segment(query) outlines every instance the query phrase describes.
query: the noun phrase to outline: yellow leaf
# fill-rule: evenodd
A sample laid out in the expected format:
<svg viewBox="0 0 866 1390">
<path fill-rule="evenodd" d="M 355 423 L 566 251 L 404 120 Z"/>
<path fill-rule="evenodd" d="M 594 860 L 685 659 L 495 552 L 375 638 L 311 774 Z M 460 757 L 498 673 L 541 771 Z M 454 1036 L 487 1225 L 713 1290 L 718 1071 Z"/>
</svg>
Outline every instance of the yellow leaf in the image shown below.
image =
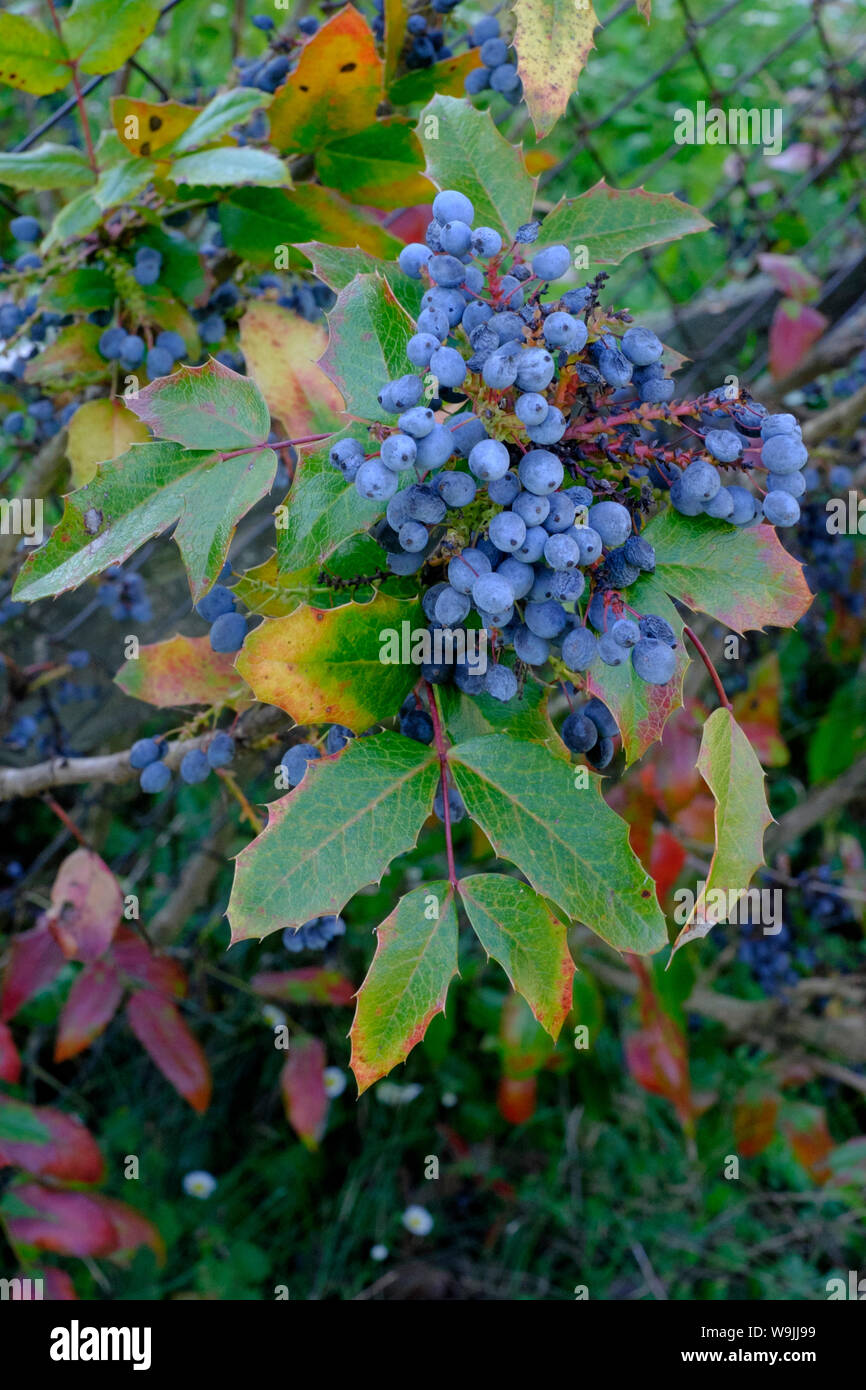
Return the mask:
<svg viewBox="0 0 866 1390">
<path fill-rule="evenodd" d="M 203 108 L 174 102 L 155 103 L 124 97 L 115 97 L 111 103 L 112 122 L 119 137 L 130 154 L 147 157 L 176 140 L 192 123 Z"/>
<path fill-rule="evenodd" d="M 350 3 L 330 19 L 304 47 L 296 68 L 277 93 L 269 111 L 271 144 L 282 153 L 302 152 L 309 154 L 322 145 L 365 129 L 375 122 L 376 112 L 383 95 L 383 65 L 367 22 Z"/>
<path fill-rule="evenodd" d="M 70 462 L 72 482 L 75 488 L 80 488 L 93 479 L 99 463 L 119 457 L 134 443 L 147 441 L 150 437 L 147 427 L 128 411 L 120 400 L 105 398 L 84 403 L 73 415 L 68 428 L 67 456 Z"/>
<path fill-rule="evenodd" d="M 249 305 L 240 323 L 240 345 L 246 361 L 248 371 L 264 396 L 272 415 L 280 420 L 291 438 L 302 437 L 307 434 L 328 432 L 340 427 L 336 416 L 344 407 L 340 393 L 317 364 L 317 359 L 324 353 L 328 339 L 327 331 L 319 323 L 310 323 L 272 301 L 254 300 Z"/>
</svg>

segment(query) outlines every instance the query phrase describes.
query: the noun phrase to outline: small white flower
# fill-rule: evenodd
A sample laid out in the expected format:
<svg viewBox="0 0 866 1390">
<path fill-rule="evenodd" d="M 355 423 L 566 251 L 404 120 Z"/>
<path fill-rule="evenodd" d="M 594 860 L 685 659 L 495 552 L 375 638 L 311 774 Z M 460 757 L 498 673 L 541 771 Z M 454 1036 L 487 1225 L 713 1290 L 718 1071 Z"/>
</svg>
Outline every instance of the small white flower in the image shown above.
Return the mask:
<svg viewBox="0 0 866 1390">
<path fill-rule="evenodd" d="M 268 1026 L 273 1028 L 287 1025 L 287 1016 L 282 1010 L 271 1004 L 263 1005 L 262 1012 L 262 1017 L 264 1021 Z"/>
<path fill-rule="evenodd" d="M 405 1228 L 413 1234 L 420 1236 L 427 1236 L 432 1229 L 434 1224 L 433 1218 L 427 1209 L 419 1205 L 410 1205 L 404 1212 L 401 1219 Z"/>
<path fill-rule="evenodd" d="M 377 1262 L 381 1262 L 387 1259 L 389 1255 L 389 1251 L 388 1247 L 380 1243 L 372 1245 L 370 1252 L 370 1258 Z"/>
<path fill-rule="evenodd" d="M 402 1085 L 391 1082 L 380 1082 L 375 1091 L 376 1098 L 381 1103 L 388 1106 L 401 1106 L 409 1103 L 417 1097 L 422 1091 L 421 1085 L 416 1083 L 409 1083 Z"/>
<path fill-rule="evenodd" d="M 183 1189 L 186 1194 L 200 1199 L 208 1199 L 217 1187 L 217 1181 L 209 1172 L 202 1170 L 195 1170 L 188 1173 L 183 1177 L 182 1184 Z"/>
<path fill-rule="evenodd" d="M 448 1108 L 452 1108 L 458 1104 L 458 1096 L 453 1091 L 449 1091 L 442 1094 L 441 1099 L 441 1104 Z"/>
<path fill-rule="evenodd" d="M 346 1074 L 340 1069 L 336 1067 L 326 1067 L 323 1074 L 325 1094 L 332 1099 L 342 1094 L 347 1084 Z"/>
</svg>

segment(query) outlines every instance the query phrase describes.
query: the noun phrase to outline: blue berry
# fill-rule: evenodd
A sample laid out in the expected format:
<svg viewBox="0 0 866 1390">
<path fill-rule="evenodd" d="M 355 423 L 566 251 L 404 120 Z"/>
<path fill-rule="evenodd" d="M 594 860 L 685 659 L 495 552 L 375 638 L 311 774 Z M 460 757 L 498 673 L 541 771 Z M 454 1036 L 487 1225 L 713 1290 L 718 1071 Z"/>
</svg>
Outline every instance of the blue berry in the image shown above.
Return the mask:
<svg viewBox="0 0 866 1390">
<path fill-rule="evenodd" d="M 130 766 L 138 770 L 142 770 L 151 764 L 159 760 L 161 756 L 161 746 L 154 738 L 144 738 L 136 741 L 130 749 Z"/>
<path fill-rule="evenodd" d="M 180 776 L 183 781 L 191 785 L 205 781 L 209 775 L 211 767 L 207 757 L 200 749 L 193 749 L 185 754 L 180 765 Z"/>
<path fill-rule="evenodd" d="M 233 760 L 235 752 L 235 743 L 233 739 L 227 732 L 218 731 L 212 739 L 207 748 L 207 760 L 210 767 L 215 768 L 226 766 Z"/>
<path fill-rule="evenodd" d="M 145 766 L 140 777 L 139 784 L 142 791 L 152 794 L 158 793 L 166 788 L 171 781 L 171 772 L 163 761 L 154 761 Z"/>
<path fill-rule="evenodd" d="M 559 244 L 549 247 L 537 253 L 532 259 L 532 272 L 540 280 L 549 281 L 558 279 L 566 274 L 571 264 L 571 256 L 569 250 L 565 245 Z"/>
<path fill-rule="evenodd" d="M 240 649 L 246 635 L 246 619 L 242 614 L 235 612 L 228 612 L 218 617 L 213 624 L 210 631 L 210 641 L 212 650 L 217 653 L 232 653 Z"/>
<path fill-rule="evenodd" d="M 235 601 L 233 593 L 218 582 L 211 589 L 196 605 L 196 612 L 205 622 L 212 623 L 221 616 L 234 611 L 235 607 Z"/>
</svg>

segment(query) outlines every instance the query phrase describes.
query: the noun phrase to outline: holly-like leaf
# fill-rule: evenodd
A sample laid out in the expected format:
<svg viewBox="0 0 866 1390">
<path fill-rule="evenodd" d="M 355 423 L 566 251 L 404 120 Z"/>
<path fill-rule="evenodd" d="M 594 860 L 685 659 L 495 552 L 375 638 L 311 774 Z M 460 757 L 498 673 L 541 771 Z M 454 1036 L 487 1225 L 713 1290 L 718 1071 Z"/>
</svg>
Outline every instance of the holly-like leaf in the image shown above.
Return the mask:
<svg viewBox="0 0 866 1390">
<path fill-rule="evenodd" d="M 421 1041 L 434 1015 L 444 1012 L 448 987 L 457 970 L 458 921 L 453 892 L 446 881 L 432 881 L 406 894 L 377 930 L 377 947 L 370 969 L 358 993 L 356 1012 L 350 1033 L 352 1047 L 351 1066 L 361 1093 L 405 1059 L 414 1046 Z"/>
<path fill-rule="evenodd" d="M 774 528 L 766 524 L 741 529 L 703 517 L 688 518 L 667 507 L 652 520 L 642 534 L 656 549 L 656 578 L 667 593 L 693 610 L 704 612 L 741 634 L 750 629 L 763 630 L 766 625 L 793 627 L 808 609 L 812 599 L 803 575 L 803 567 L 783 548 Z"/>
<path fill-rule="evenodd" d="M 229 705 L 237 709 L 249 704 L 251 694 L 234 668 L 232 654 L 213 652 L 208 635 L 193 638 L 177 633 L 173 638 L 140 647 L 137 658 L 126 661 L 114 678 L 115 682 L 126 694 L 160 708 L 180 707 L 201 704 L 212 706 Z"/>
<path fill-rule="evenodd" d="M 73 383 L 83 385 L 102 381 L 106 375 L 106 363 L 99 355 L 97 345 L 102 330 L 95 324 L 79 322 L 62 328 L 53 342 L 28 362 L 25 372 L 25 382 L 48 390 L 61 390 Z"/>
<path fill-rule="evenodd" d="M 78 407 L 68 425 L 67 454 L 70 463 L 73 486 L 79 488 L 92 480 L 99 463 L 114 459 L 123 454 L 135 443 L 142 443 L 149 439 L 147 427 L 129 411 L 121 399 L 105 397 L 100 399 L 85 402 Z"/>
<path fill-rule="evenodd" d="M 130 400 L 130 409 L 161 439 L 175 440 L 190 449 L 203 450 L 213 449 L 229 451 L 263 443 L 267 438 L 270 423 L 267 405 L 254 382 L 211 358 L 200 368 L 183 367 L 169 377 L 159 378 Z"/>
<path fill-rule="evenodd" d="M 49 928 L 41 921 L 39 925 L 25 932 L 17 934 L 11 938 L 0 1000 L 0 1018 L 5 1021 L 12 1018 L 27 1001 L 52 984 L 63 968 L 66 959 Z"/>
<path fill-rule="evenodd" d="M 104 1170 L 103 1160 L 93 1136 L 77 1118 L 48 1107 L 36 1107 L 4 1095 L 0 1095 L 0 1166 L 7 1164 L 21 1168 L 30 1174 L 71 1182 L 96 1183 L 102 1178 Z"/>
<path fill-rule="evenodd" d="M 137 444 L 119 459 L 100 466 L 93 481 L 67 498 L 60 522 L 46 544 L 30 556 L 18 576 L 16 597 L 25 603 L 75 587 L 113 564 L 121 563 L 145 542 L 178 521 L 174 535 L 188 572 L 194 602 L 211 587 L 225 561 L 236 523 L 271 488 L 277 459 L 270 448 L 222 459 L 215 453 L 182 449 L 177 443 Z"/>
<path fill-rule="evenodd" d="M 763 838 L 766 828 L 773 820 L 766 801 L 763 770 L 750 744 L 728 709 L 718 707 L 704 724 L 697 766 L 715 799 L 715 846 L 708 876 L 690 917 L 674 943 L 674 952 L 691 940 L 707 935 L 715 924 L 729 920 L 732 907 L 746 890 L 756 870 L 764 863 Z"/>
<path fill-rule="evenodd" d="M 628 826 L 602 800 L 599 777 L 574 768 L 542 746 L 495 735 L 471 740 L 449 751 L 449 764 L 470 816 L 479 823 L 499 856 L 515 864 L 538 892 L 551 899 L 574 920 L 581 921 L 617 949 L 647 954 L 667 944 L 665 925 L 651 882 L 628 844 Z"/>
<path fill-rule="evenodd" d="M 561 759 L 568 755 L 547 714 L 547 691 L 536 682 L 527 679 L 521 692 L 504 704 L 483 692 L 469 697 L 452 685 L 437 687 L 436 695 L 446 732 L 453 743 L 460 743 L 488 734 L 505 734 L 516 740 L 526 740 L 545 744 Z"/>
<path fill-rule="evenodd" d="M 399 116 L 375 123 L 354 134 L 329 144 L 318 153 L 316 165 L 319 176 L 328 185 L 337 188 L 351 202 L 389 210 L 432 199 L 435 191 L 420 171 L 422 157 L 416 134 L 410 122 Z"/>
<path fill-rule="evenodd" d="M 211 1094 L 211 1075 L 205 1054 L 174 1004 L 153 990 L 141 990 L 132 994 L 127 1002 L 126 1013 L 131 1030 L 157 1067 L 175 1089 L 197 1113 L 204 1113 L 208 1106 Z"/>
<path fill-rule="evenodd" d="M 249 87 L 237 87 L 217 94 L 196 116 L 175 141 L 172 151 L 179 153 L 193 151 L 217 141 L 234 127 L 247 121 L 254 111 L 268 107 L 272 99 L 271 94 Z"/>
<path fill-rule="evenodd" d="M 302 1033 L 292 1037 L 288 1058 L 281 1072 L 280 1083 L 286 1117 L 306 1148 L 315 1151 L 324 1132 L 328 1108 L 328 1099 L 324 1085 L 325 1049 L 321 1040 Z"/>
<path fill-rule="evenodd" d="M 361 498 L 357 491 L 327 459 L 332 440 L 326 444 L 301 458 L 286 505 L 285 522 L 277 532 L 277 555 L 280 573 L 289 574 L 312 565 L 320 565 L 348 538 L 368 528 L 381 513 L 381 504 Z M 343 431 L 338 437 L 354 437 L 366 440 L 366 431 L 356 426 Z"/>
<path fill-rule="evenodd" d="M 75 59 L 83 72 L 96 75 L 114 72 L 129 58 L 153 30 L 160 15 L 160 0 L 113 0 L 108 10 L 102 0 L 76 0 L 62 22 L 63 36 L 70 57 Z"/>
<path fill-rule="evenodd" d="M 405 374 L 406 362 L 405 347 L 414 330 L 414 325 L 395 297 L 389 283 L 379 275 L 359 275 L 340 293 L 328 316 L 329 338 L 327 349 L 318 362 L 342 395 L 347 412 L 365 420 L 390 421 L 392 417 L 378 404 L 377 395 L 388 380 Z"/>
<path fill-rule="evenodd" d="M 298 789 L 268 805 L 268 826 L 237 858 L 234 883 L 228 910 L 233 942 L 256 938 L 287 928 L 294 930 L 313 917 L 339 913 L 353 895 L 368 883 L 379 881 L 393 858 L 413 847 L 431 808 L 439 772 L 434 754 L 425 746 L 390 732 L 351 741 L 339 756 L 310 763 Z"/>
<path fill-rule="evenodd" d="M 572 1005 L 572 984 L 575 968 L 566 940 L 566 926 L 552 914 L 544 901 L 519 879 L 500 874 L 484 873 L 459 880 L 460 896 L 472 926 L 486 952 L 502 966 L 513 986 L 526 1000 L 536 1018 L 555 1040 Z"/>
<path fill-rule="evenodd" d="M 267 621 L 249 634 L 235 665 L 259 700 L 286 710 L 298 724 L 335 721 L 360 731 L 393 714 L 418 677 L 418 668 L 411 664 L 383 662 L 381 658 L 386 634 L 412 629 L 421 623 L 421 610 L 416 600 L 404 601 L 379 592 L 368 604 L 350 603 L 329 611 L 305 606 L 282 618 Z"/>
<path fill-rule="evenodd" d="M 593 33 L 599 22 L 590 0 L 515 0 L 514 11 L 517 23 L 514 39 L 518 69 L 523 85 L 524 95 L 538 139 L 543 138 L 566 111 L 570 97 L 577 89 L 578 79 L 594 46 Z"/>
<path fill-rule="evenodd" d="M 46 95 L 58 91 L 70 81 L 70 74 L 66 52 L 57 36 L 19 14 L 0 13 L 0 82 L 37 96 Z"/>
<path fill-rule="evenodd" d="M 0 153 L 0 184 L 31 191 L 65 188 L 85 188 L 94 182 L 94 176 L 85 155 L 73 147 L 46 142 L 29 150 L 18 153 Z"/>
<path fill-rule="evenodd" d="M 115 969 L 106 962 L 96 961 L 81 972 L 73 984 L 61 1014 L 55 1045 L 54 1059 L 57 1063 L 67 1060 L 88 1048 L 95 1038 L 101 1034 L 114 1016 L 123 995 L 123 984 Z"/>
<path fill-rule="evenodd" d="M 334 291 L 345 289 L 357 275 L 376 274 L 384 276 L 398 301 L 414 321 L 420 309 L 424 287 L 421 282 L 412 280 L 401 271 L 397 262 L 384 261 L 357 247 L 353 249 L 328 245 L 317 241 L 296 243 L 296 248 L 308 257 L 318 278 L 324 281 Z"/>
<path fill-rule="evenodd" d="M 301 184 L 290 193 L 277 188 L 235 189 L 220 200 L 218 217 L 226 246 L 260 269 L 273 270 L 275 250 L 316 239 L 338 247 L 358 247 L 377 257 L 392 258 L 399 253 L 402 244 L 376 223 L 333 191 L 316 184 Z M 298 264 L 304 264 L 304 258 L 298 253 Z"/>
<path fill-rule="evenodd" d="M 46 917 L 54 936 L 67 959 L 91 961 L 102 955 L 110 944 L 121 919 L 123 898 L 119 883 L 105 862 L 96 853 L 80 847 L 71 853 L 61 864 L 51 890 L 51 906 Z"/>
<path fill-rule="evenodd" d="M 262 392 L 272 416 L 281 421 L 289 437 L 303 437 L 309 434 L 330 432 L 339 427 L 337 416 L 343 406 L 342 397 L 316 362 L 326 348 L 327 334 L 319 323 L 311 323 L 276 303 L 263 300 L 251 300 L 240 322 L 240 344 L 249 374 Z"/>
<path fill-rule="evenodd" d="M 168 177 L 176 185 L 184 184 L 193 186 L 222 187 L 245 185 L 292 187 L 292 180 L 283 161 L 270 152 L 250 147 L 221 146 L 184 155 L 173 161 Z"/>
<path fill-rule="evenodd" d="M 338 970 L 317 966 L 308 966 L 291 971 L 261 972 L 253 976 L 250 982 L 251 987 L 265 997 L 293 1004 L 347 1005 L 352 1002 L 355 992 L 352 982 Z"/>
<path fill-rule="evenodd" d="M 271 143 L 282 153 L 312 153 L 323 145 L 375 125 L 377 109 L 382 99 L 383 64 L 367 21 L 349 3 L 331 17 L 303 47 L 296 67 L 276 94 L 269 113 Z"/>
<path fill-rule="evenodd" d="M 118 95 L 111 100 L 111 117 L 116 134 L 130 154 L 147 158 L 175 142 L 192 125 L 203 108 L 174 102 L 155 103 Z M 232 89 L 239 92 L 249 89 Z"/>
<path fill-rule="evenodd" d="M 603 180 L 575 199 L 563 198 L 544 219 L 538 245 L 562 243 L 570 247 L 586 246 L 591 263 L 618 264 L 628 255 L 642 248 L 710 229 L 711 224 L 701 213 L 669 194 L 650 193 L 641 188 L 621 190 L 612 188 Z"/>
<path fill-rule="evenodd" d="M 440 189 L 455 189 L 468 197 L 473 204 L 476 224 L 490 226 L 500 231 L 510 241 L 518 227 L 531 219 L 537 181 L 527 172 L 521 150 L 511 144 L 500 134 L 489 113 L 476 110 L 464 100 L 437 94 L 422 113 L 418 125 L 418 136 L 426 156 L 426 175 Z"/>
<path fill-rule="evenodd" d="M 628 600 L 630 607 L 640 614 L 654 614 L 664 618 L 670 623 L 678 637 L 677 664 L 673 678 L 663 686 L 649 685 L 637 676 L 629 659 L 616 668 L 597 661 L 588 673 L 587 690 L 601 698 L 614 714 L 621 732 L 628 766 L 642 756 L 650 745 L 661 736 L 667 721 L 683 701 L 683 682 L 689 659 L 683 634 L 683 623 L 675 607 L 670 601 L 656 575 L 641 575 L 634 585 L 629 587 Z"/>
</svg>

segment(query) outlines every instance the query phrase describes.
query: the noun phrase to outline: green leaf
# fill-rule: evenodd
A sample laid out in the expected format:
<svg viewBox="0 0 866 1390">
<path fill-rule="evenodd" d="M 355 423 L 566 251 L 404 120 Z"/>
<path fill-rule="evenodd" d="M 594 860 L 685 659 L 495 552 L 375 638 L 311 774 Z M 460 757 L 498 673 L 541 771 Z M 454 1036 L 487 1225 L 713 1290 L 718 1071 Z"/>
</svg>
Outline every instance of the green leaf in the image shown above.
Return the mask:
<svg viewBox="0 0 866 1390">
<path fill-rule="evenodd" d="M 74 383 L 83 385 L 103 380 L 107 372 L 106 364 L 99 354 L 97 346 L 102 330 L 94 324 L 79 322 L 62 328 L 53 342 L 29 362 L 25 371 L 25 380 L 28 384 L 37 385 L 49 390 L 60 390 Z"/>
<path fill-rule="evenodd" d="M 176 184 L 226 187 L 249 184 L 290 188 L 293 183 L 284 162 L 272 153 L 250 147 L 222 146 L 185 155 L 173 162 L 168 177 Z"/>
<path fill-rule="evenodd" d="M 463 97 L 465 80 L 469 72 L 481 65 L 477 48 L 465 53 L 460 53 L 422 69 L 415 69 L 398 78 L 390 84 L 387 94 L 390 105 L 394 107 L 416 107 L 427 102 L 437 94 Z"/>
<path fill-rule="evenodd" d="M 498 735 L 474 739 L 449 751 L 449 762 L 470 816 L 478 822 L 499 855 L 515 864 L 539 892 L 557 904 L 572 919 L 583 923 L 616 948 L 647 955 L 668 943 L 665 924 L 652 883 L 628 844 L 628 825 L 607 806 L 600 793 L 601 779 L 556 757 L 544 746 Z"/>
<path fill-rule="evenodd" d="M 513 10 L 517 23 L 514 40 L 524 97 L 539 140 L 546 134 L 566 111 L 570 97 L 577 89 L 578 79 L 594 46 L 593 33 L 599 22 L 590 0 L 515 0 Z"/>
<path fill-rule="evenodd" d="M 37 96 L 51 94 L 66 86 L 70 79 L 70 73 L 64 48 L 56 35 L 33 23 L 22 15 L 6 13 L 0 15 L 0 82 Z"/>
<path fill-rule="evenodd" d="M 394 257 L 401 248 L 401 243 L 329 189 L 313 184 L 301 184 L 290 194 L 282 189 L 235 189 L 220 200 L 218 216 L 226 246 L 259 268 L 274 269 L 276 251 L 314 239 L 338 247 L 359 247 L 375 256 Z"/>
<path fill-rule="evenodd" d="M 350 1034 L 352 1045 L 351 1065 L 360 1093 L 400 1063 L 422 1039 L 433 1016 L 444 1011 L 448 987 L 457 970 L 458 921 L 453 892 L 446 881 L 434 881 L 408 892 L 377 930 L 377 948 L 368 973 L 358 993 L 356 1011 Z"/>
<path fill-rule="evenodd" d="M 440 770 L 434 753 L 422 744 L 388 732 L 351 741 L 339 755 L 309 764 L 303 781 L 294 791 L 268 805 L 268 826 L 235 860 L 235 878 L 228 910 L 233 942 L 298 927 L 315 916 L 339 913 L 353 895 L 368 884 L 379 881 L 392 860 L 412 847 L 431 809 Z"/>
<path fill-rule="evenodd" d="M 513 986 L 528 1002 L 536 1018 L 555 1040 L 571 1007 L 575 967 L 568 948 L 565 925 L 552 914 L 544 901 L 519 879 L 499 874 L 483 873 L 460 880 L 460 896 L 472 926 L 486 952 L 502 966 Z"/>
<path fill-rule="evenodd" d="M 92 481 L 66 498 L 63 515 L 48 542 L 28 558 L 17 579 L 17 598 L 26 602 L 74 588 L 113 564 L 122 562 L 145 542 L 178 521 L 174 535 L 188 572 L 194 602 L 212 586 L 225 560 L 236 523 L 270 489 L 276 468 L 276 455 L 269 449 L 224 460 L 212 452 L 184 450 L 174 443 L 155 442 L 135 445 L 120 458 L 101 465 Z"/>
<path fill-rule="evenodd" d="M 101 223 L 102 211 L 91 191 L 79 195 L 61 208 L 55 216 L 42 244 L 42 250 L 46 251 L 76 240 L 86 235 Z"/>
<path fill-rule="evenodd" d="M 168 232 L 158 225 L 147 226 L 145 241 L 148 246 L 161 252 L 163 259 L 158 287 L 150 287 L 155 290 L 166 288 L 191 307 L 208 290 L 208 281 L 203 269 L 201 256 L 195 247 L 177 232 Z"/>
<path fill-rule="evenodd" d="M 84 154 L 73 147 L 47 142 L 21 153 L 0 153 L 0 184 L 31 191 L 88 186 L 94 182 L 93 173 Z"/>
<path fill-rule="evenodd" d="M 347 287 L 356 276 L 366 274 L 378 274 L 385 277 L 399 303 L 414 320 L 420 311 L 424 285 L 419 281 L 412 280 L 401 271 L 397 262 L 385 261 L 357 248 L 352 249 L 332 246 L 316 241 L 296 243 L 296 249 L 304 253 L 311 263 L 316 276 L 337 292 Z"/>
<path fill-rule="evenodd" d="M 824 711 L 820 724 L 810 740 L 808 749 L 809 785 L 835 780 L 866 752 L 866 686 L 859 674 L 854 679 L 838 688 Z M 844 737 L 840 737 L 840 730 L 844 730 Z"/>
<path fill-rule="evenodd" d="M 385 61 L 384 76 L 386 83 L 390 82 L 397 70 L 400 56 L 407 39 L 406 24 L 408 16 L 406 0 L 384 0 L 384 57 Z"/>
<path fill-rule="evenodd" d="M 434 193 L 428 181 L 420 172 L 421 154 L 416 134 L 410 123 L 398 116 L 375 124 L 361 131 L 329 144 L 319 151 L 316 158 L 317 173 L 324 183 L 339 190 L 351 202 L 389 210 L 431 201 Z"/>
<path fill-rule="evenodd" d="M 689 920 L 675 939 L 674 952 L 691 940 L 707 935 L 715 924 L 730 920 L 732 906 L 746 890 L 756 870 L 764 863 L 763 846 L 764 830 L 774 821 L 766 801 L 763 770 L 751 746 L 729 710 L 718 707 L 704 724 L 697 768 L 715 798 L 715 845 L 709 873 Z"/>
<path fill-rule="evenodd" d="M 741 634 L 750 629 L 762 630 L 767 625 L 793 627 L 807 610 L 813 598 L 805 582 L 802 565 L 787 552 L 779 540 L 775 528 L 765 524 L 740 529 L 707 517 L 688 518 L 669 507 L 657 515 L 642 533 L 656 549 L 656 577 L 666 592 L 693 610 L 705 612 Z"/>
<path fill-rule="evenodd" d="M 448 737 L 454 743 L 461 743 L 488 734 L 507 734 L 513 739 L 546 744 L 558 757 L 567 758 L 566 751 L 547 714 L 547 690 L 535 681 L 527 679 L 521 694 L 504 704 L 484 692 L 469 697 L 452 685 L 439 686 L 436 690 L 437 700 Z"/>
<path fill-rule="evenodd" d="M 63 314 L 70 313 L 89 313 L 113 307 L 115 292 L 113 280 L 104 272 L 92 267 L 84 267 L 56 277 L 47 282 L 40 295 L 40 303 L 43 308 Z"/>
<path fill-rule="evenodd" d="M 202 367 L 182 367 L 170 377 L 158 379 L 128 401 L 128 408 L 150 427 L 158 438 L 174 440 L 190 449 L 229 451 L 262 443 L 267 439 L 270 423 L 269 409 L 255 383 L 210 358 Z"/>
<path fill-rule="evenodd" d="M 613 712 L 621 731 L 628 766 L 640 758 L 651 744 L 661 737 L 668 719 L 683 702 L 683 680 L 690 661 L 684 638 L 682 620 L 656 575 L 642 575 L 628 590 L 629 607 L 641 615 L 652 614 L 665 618 L 671 625 L 678 637 L 677 664 L 674 676 L 665 686 L 649 685 L 638 677 L 630 660 L 625 661 L 617 668 L 597 661 L 587 674 L 587 689 L 590 694 L 598 695 Z"/>
<path fill-rule="evenodd" d="M 230 131 L 233 126 L 244 123 L 254 111 L 268 106 L 273 98 L 270 94 L 254 88 L 237 87 L 216 95 L 195 118 L 192 123 L 175 142 L 173 149 L 179 153 L 195 150 L 216 140 Z"/>
<path fill-rule="evenodd" d="M 391 421 L 391 417 L 378 403 L 377 394 L 388 380 L 404 374 L 407 363 L 405 353 L 406 344 L 414 331 L 414 325 L 395 297 L 387 281 L 379 276 L 360 275 L 338 294 L 336 303 L 328 314 L 329 343 L 319 363 L 344 398 L 346 412 L 366 420 Z"/>
<path fill-rule="evenodd" d="M 52 1131 L 39 1119 L 37 1108 L 6 1095 L 0 1095 L 0 1148 L 4 1144 L 32 1144 L 44 1146 L 52 1142 Z"/>
<path fill-rule="evenodd" d="M 117 71 L 153 31 L 160 14 L 160 0 L 112 0 L 109 7 L 101 0 L 76 0 L 62 24 L 64 40 L 70 56 L 76 59 L 81 70 L 89 74 L 99 75 Z"/>
<path fill-rule="evenodd" d="M 439 189 L 454 189 L 466 195 L 473 203 L 476 224 L 491 226 L 504 233 L 509 242 L 518 227 L 531 219 L 536 183 L 527 171 L 521 150 L 511 145 L 498 131 L 489 112 L 477 111 L 463 99 L 437 95 L 422 112 L 418 126 L 418 135 L 426 155 L 426 174 Z"/>
<path fill-rule="evenodd" d="M 366 441 L 367 431 L 356 425 L 335 436 L 319 449 L 301 458 L 287 499 L 285 523 L 277 532 L 277 555 L 279 572 L 288 573 L 316 564 L 321 565 L 345 539 L 367 529 L 381 514 L 381 504 L 361 498 L 353 484 L 347 483 L 341 473 L 327 462 L 330 445 L 338 438 L 354 437 Z"/>
<path fill-rule="evenodd" d="M 103 173 L 92 195 L 98 206 L 104 210 L 129 202 L 147 187 L 154 177 L 155 162 L 135 157 L 131 157 L 106 169 Z"/>
<path fill-rule="evenodd" d="M 612 188 L 602 180 L 576 199 L 563 199 L 544 219 L 538 245 L 563 243 L 572 248 L 585 244 L 592 263 L 618 264 L 632 252 L 689 234 L 708 230 L 712 225 L 701 213 L 669 194 L 650 193 L 641 188 L 621 190 Z"/>
<path fill-rule="evenodd" d="M 350 603 L 328 610 L 304 606 L 284 617 L 265 622 L 249 635 L 235 665 L 259 700 L 287 711 L 298 724 L 339 721 L 359 732 L 392 715 L 419 676 L 417 665 L 383 662 L 383 647 L 392 631 L 400 637 L 404 630 L 423 626 L 420 605 L 416 599 L 405 601 L 379 591 L 368 603 Z"/>
</svg>

